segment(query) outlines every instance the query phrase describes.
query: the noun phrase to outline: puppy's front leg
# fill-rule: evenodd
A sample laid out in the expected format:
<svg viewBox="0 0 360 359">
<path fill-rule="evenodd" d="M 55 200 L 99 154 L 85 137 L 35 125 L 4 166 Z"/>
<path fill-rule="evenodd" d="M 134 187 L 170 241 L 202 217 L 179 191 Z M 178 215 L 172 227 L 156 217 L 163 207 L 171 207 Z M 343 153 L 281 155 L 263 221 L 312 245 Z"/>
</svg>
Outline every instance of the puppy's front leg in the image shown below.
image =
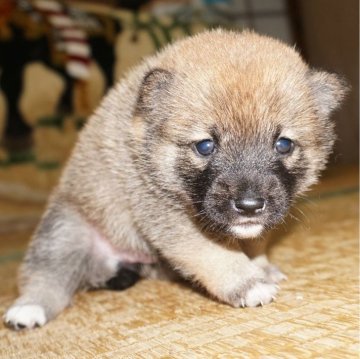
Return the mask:
<svg viewBox="0 0 360 359">
<path fill-rule="evenodd" d="M 252 307 L 269 303 L 276 295 L 278 288 L 276 284 L 268 281 L 265 273 L 262 268 L 248 258 L 243 252 L 226 248 L 226 247 L 199 236 L 196 240 L 192 240 L 187 243 L 182 242 L 181 246 L 173 243 L 164 250 L 163 252 L 175 266 L 186 276 L 192 278 L 195 282 L 199 282 L 211 294 L 220 300 L 229 304 L 235 307 L 244 306 Z"/>
<path fill-rule="evenodd" d="M 266 252 L 267 247 L 270 240 L 270 235 L 268 234 L 265 238 L 259 239 L 248 239 L 241 242 L 241 246 L 244 251 L 251 260 L 255 264 L 263 269 L 269 282 L 279 283 L 280 282 L 287 279 L 287 276 L 275 265 L 269 262 Z"/>
</svg>

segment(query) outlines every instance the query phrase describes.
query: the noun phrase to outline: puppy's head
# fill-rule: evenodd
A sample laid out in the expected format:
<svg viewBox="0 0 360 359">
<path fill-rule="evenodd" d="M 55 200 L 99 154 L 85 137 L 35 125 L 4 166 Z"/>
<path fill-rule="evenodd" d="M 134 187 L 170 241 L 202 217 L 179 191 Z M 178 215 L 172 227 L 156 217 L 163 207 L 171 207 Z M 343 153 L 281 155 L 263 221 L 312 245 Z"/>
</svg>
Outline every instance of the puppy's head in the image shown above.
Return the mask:
<svg viewBox="0 0 360 359">
<path fill-rule="evenodd" d="M 151 62 L 152 69 L 145 75 L 140 89 L 134 122 L 142 128 L 139 152 L 139 162 L 146 173 L 154 191 L 162 195 L 171 197 L 175 207 L 185 208 L 198 223 L 210 230 L 245 238 L 255 237 L 282 220 L 295 196 L 304 191 L 317 180 L 320 171 L 324 168 L 334 141 L 333 123 L 328 119 L 330 114 L 339 104 L 345 93 L 345 87 L 336 75 L 311 70 L 294 50 L 277 41 L 251 33 L 240 34 L 218 31 L 208 32 L 181 42 L 168 48 Z"/>
</svg>

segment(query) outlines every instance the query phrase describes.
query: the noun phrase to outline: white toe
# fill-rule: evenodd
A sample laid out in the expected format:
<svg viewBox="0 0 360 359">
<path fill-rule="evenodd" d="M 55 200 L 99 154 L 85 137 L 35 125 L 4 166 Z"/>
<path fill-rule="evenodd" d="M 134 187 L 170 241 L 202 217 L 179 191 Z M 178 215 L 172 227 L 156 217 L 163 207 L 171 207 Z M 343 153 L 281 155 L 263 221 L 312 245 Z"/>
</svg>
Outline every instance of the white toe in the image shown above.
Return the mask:
<svg viewBox="0 0 360 359">
<path fill-rule="evenodd" d="M 35 327 L 44 325 L 46 322 L 46 318 L 44 308 L 39 305 L 15 305 L 8 310 L 4 316 L 4 320 L 7 325 L 17 330 L 22 329 L 28 328 L 30 329 Z"/>
<path fill-rule="evenodd" d="M 264 283 L 258 282 L 252 287 L 248 290 L 246 294 L 245 299 L 246 306 L 251 307 L 255 307 L 259 305 L 261 305 L 262 306 L 271 302 L 275 296 L 278 290 L 278 286 L 274 285 L 276 284 Z"/>
</svg>

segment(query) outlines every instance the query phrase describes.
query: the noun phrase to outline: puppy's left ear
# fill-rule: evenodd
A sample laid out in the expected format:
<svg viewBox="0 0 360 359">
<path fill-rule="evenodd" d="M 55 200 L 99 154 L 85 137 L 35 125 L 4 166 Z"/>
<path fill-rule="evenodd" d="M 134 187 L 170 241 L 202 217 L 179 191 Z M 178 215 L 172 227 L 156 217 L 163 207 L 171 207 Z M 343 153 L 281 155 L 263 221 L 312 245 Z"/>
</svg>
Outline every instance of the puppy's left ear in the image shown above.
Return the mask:
<svg viewBox="0 0 360 359">
<path fill-rule="evenodd" d="M 137 108 L 138 113 L 148 113 L 157 108 L 160 104 L 168 92 L 169 88 L 174 76 L 170 71 L 163 69 L 159 68 L 155 68 L 146 73 L 141 84 L 138 95 Z"/>
<path fill-rule="evenodd" d="M 317 106 L 317 110 L 320 116 L 325 118 L 329 117 L 332 112 L 339 107 L 350 88 L 345 80 L 341 77 L 335 74 L 321 71 L 311 70 L 309 78 L 310 82 L 310 87 L 314 97 Z"/>
</svg>

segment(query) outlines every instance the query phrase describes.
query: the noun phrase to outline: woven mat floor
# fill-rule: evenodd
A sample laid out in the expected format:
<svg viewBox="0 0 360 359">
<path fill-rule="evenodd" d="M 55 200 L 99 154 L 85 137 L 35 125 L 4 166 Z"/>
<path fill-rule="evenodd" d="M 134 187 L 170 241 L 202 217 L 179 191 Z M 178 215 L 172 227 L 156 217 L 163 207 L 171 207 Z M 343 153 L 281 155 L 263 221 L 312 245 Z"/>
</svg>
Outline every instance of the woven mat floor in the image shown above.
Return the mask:
<svg viewBox="0 0 360 359">
<path fill-rule="evenodd" d="M 280 228 L 277 241 L 270 250 L 270 257 L 288 276 L 288 281 L 283 283 L 276 302 L 261 308 L 235 309 L 213 301 L 191 289 L 175 283 L 145 280 L 125 292 L 97 291 L 77 294 L 72 307 L 68 308 L 54 321 L 42 328 L 26 332 L 12 332 L 0 324 L 0 358 L 222 358 L 358 358 L 359 349 L 359 279 L 358 182 L 357 169 L 336 169 L 329 173 L 322 185 L 309 194 L 308 199 L 299 203 L 294 213 L 302 221 L 289 221 L 287 228 Z M 0 252 L 0 313 L 4 312 L 16 296 L 15 278 L 20 259 L 42 206 L 2 201 L 0 205 Z M 23 220 L 22 224 L 14 222 L 14 215 L 21 213 Z"/>
</svg>

